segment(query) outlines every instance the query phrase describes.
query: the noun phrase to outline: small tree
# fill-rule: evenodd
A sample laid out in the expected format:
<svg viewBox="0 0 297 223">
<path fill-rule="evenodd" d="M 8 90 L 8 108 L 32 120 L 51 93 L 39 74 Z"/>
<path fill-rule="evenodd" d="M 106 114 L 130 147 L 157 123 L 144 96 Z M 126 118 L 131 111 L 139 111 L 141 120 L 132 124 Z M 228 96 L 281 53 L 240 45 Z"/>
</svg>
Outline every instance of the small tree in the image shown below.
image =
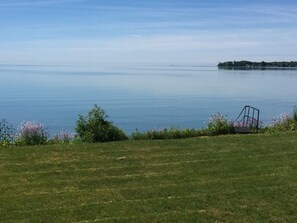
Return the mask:
<svg viewBox="0 0 297 223">
<path fill-rule="evenodd" d="M 94 143 L 99 142 L 118 141 L 127 139 L 127 137 L 123 131 L 115 126 L 114 126 L 112 122 L 107 120 L 109 118 L 108 117 L 105 113 L 105 111 L 96 105 L 95 105 L 93 109 L 88 112 L 88 115 L 84 116 L 83 115 L 79 115 L 79 117 L 76 123 L 76 130 L 79 136 L 83 142 L 84 142 Z"/>
</svg>

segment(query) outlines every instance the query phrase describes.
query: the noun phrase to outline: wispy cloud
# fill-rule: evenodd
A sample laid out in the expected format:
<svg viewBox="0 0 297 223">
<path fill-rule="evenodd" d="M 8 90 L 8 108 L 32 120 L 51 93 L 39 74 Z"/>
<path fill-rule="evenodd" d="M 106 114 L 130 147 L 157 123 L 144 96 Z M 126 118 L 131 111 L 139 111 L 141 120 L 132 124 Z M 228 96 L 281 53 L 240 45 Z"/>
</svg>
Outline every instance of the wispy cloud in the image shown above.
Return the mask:
<svg viewBox="0 0 297 223">
<path fill-rule="evenodd" d="M 227 59 L 234 59 L 234 57 L 245 59 L 252 56 L 259 55 L 264 56 L 270 60 L 267 55 L 275 57 L 277 53 L 280 59 L 288 55 L 297 57 L 297 34 L 290 30 L 285 30 L 286 34 L 285 36 L 280 29 L 277 35 L 274 30 L 264 29 L 266 30 L 242 30 L 238 33 L 219 31 L 197 32 L 192 34 L 182 35 L 167 35 L 133 36 L 119 37 L 100 39 L 76 40 L 53 40 L 12 42 L 0 45 L 1 52 L 0 59 L 8 58 L 22 60 L 29 58 L 44 62 L 56 63 L 68 61 L 66 63 L 84 63 L 84 64 L 100 62 L 157 62 L 190 62 L 192 63 L 204 61 L 209 63 Z"/>
<path fill-rule="evenodd" d="M 278 53 L 280 57 L 290 55 L 297 58 L 297 33 L 297 4 L 288 5 L 277 3 L 270 4 L 256 1 L 252 4 L 222 4 L 218 1 L 203 4 L 188 0 L 183 3 L 174 0 L 161 2 L 159 1 L 139 2 L 128 1 L 124 4 L 119 1 L 105 1 L 101 4 L 97 1 L 69 0 L 42 0 L 38 1 L 20 0 L 4 1 L 0 1 L 0 22 L 1 26 L 0 35 L 0 60 L 16 60 L 47 61 L 94 61 L 133 61 L 137 60 L 148 61 L 197 61 L 202 60 L 215 62 L 229 58 L 233 59 L 238 55 L 274 55 Z M 32 10 L 29 14 L 26 10 Z M 15 13 L 14 9 L 19 9 Z"/>
</svg>

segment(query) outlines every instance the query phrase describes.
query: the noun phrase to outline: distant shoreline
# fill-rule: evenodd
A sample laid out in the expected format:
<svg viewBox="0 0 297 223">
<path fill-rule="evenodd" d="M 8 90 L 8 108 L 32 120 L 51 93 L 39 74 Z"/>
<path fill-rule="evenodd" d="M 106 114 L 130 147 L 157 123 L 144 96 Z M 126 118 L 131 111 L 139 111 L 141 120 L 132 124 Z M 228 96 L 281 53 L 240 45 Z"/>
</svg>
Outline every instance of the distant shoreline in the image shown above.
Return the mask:
<svg viewBox="0 0 297 223">
<path fill-rule="evenodd" d="M 228 61 L 224 62 L 219 62 L 217 66 L 218 68 L 227 69 L 297 69 L 297 61 L 282 61 L 266 62 L 264 61 L 260 62 L 244 61 Z"/>
</svg>

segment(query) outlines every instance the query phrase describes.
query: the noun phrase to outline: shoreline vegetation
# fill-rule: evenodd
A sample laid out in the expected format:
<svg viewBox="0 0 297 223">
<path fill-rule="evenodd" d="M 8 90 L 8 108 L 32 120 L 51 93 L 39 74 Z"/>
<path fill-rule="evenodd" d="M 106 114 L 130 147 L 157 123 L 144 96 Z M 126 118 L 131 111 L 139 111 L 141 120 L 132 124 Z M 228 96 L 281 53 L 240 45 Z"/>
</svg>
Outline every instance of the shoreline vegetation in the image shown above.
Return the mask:
<svg viewBox="0 0 297 223">
<path fill-rule="evenodd" d="M 220 69 L 297 69 L 297 61 L 281 61 L 267 62 L 263 61 L 259 62 L 255 62 L 243 60 L 241 61 L 233 61 L 219 62 L 217 66 Z"/>
<path fill-rule="evenodd" d="M 130 135 L 128 135 L 109 120 L 103 109 L 96 105 L 92 108 L 86 116 L 79 115 L 76 124 L 76 133 L 70 133 L 62 129 L 62 131 L 51 138 L 48 130 L 43 124 L 30 121 L 21 123 L 17 130 L 17 132 L 4 118 L 0 123 L 0 146 L 17 146 L 40 145 L 53 144 L 76 143 L 93 143 L 128 140 L 150 140 L 173 139 L 189 138 L 198 137 L 233 134 L 237 134 L 236 128 L 241 127 L 249 128 L 251 133 L 271 133 L 291 131 L 297 131 L 297 107 L 295 107 L 292 113 L 283 113 L 271 120 L 270 125 L 264 126 L 260 121 L 260 126 L 255 126 L 253 121 L 247 120 L 244 124 L 235 120 L 228 120 L 226 116 L 219 113 L 211 115 L 205 127 L 201 129 L 190 129 L 166 128 L 159 130 L 151 130 L 143 132 L 139 132 L 137 129 Z"/>
</svg>

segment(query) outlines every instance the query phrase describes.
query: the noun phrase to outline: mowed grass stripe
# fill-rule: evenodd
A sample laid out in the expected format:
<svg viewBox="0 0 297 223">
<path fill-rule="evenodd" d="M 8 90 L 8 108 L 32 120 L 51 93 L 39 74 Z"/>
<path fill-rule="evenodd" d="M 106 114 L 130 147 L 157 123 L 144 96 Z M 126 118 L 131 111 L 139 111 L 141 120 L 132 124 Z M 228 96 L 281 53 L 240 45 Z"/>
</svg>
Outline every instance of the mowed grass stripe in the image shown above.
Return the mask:
<svg viewBox="0 0 297 223">
<path fill-rule="evenodd" d="M 87 179 L 76 182 L 71 183 L 71 181 L 66 181 L 60 182 L 56 184 L 51 184 L 24 185 L 24 188 L 16 187 L 11 186 L 4 189 L 2 194 L 0 198 L 10 198 L 12 199 L 17 196 L 31 196 L 49 194 L 51 197 L 53 194 L 70 193 L 81 193 L 85 192 L 90 193 L 95 193 L 99 191 L 116 191 L 131 190 L 135 190 L 135 188 L 139 188 L 142 190 L 148 190 L 148 188 L 159 188 L 166 187 L 163 185 L 167 185 L 167 187 L 183 187 L 188 184 L 190 185 L 194 182 L 196 186 L 202 185 L 215 184 L 219 182 L 223 184 L 228 183 L 237 183 L 246 179 L 250 181 L 258 180 L 258 176 L 264 179 L 272 177 L 277 177 L 277 179 L 281 177 L 286 177 L 286 175 L 281 173 L 271 173 L 273 174 L 257 175 L 259 176 L 251 175 L 244 175 L 236 177 L 226 177 L 222 178 L 208 177 L 199 177 L 199 181 L 189 181 L 189 178 L 184 184 L 185 178 L 180 176 L 177 180 L 176 178 L 177 183 L 165 184 L 160 184 L 160 179 L 156 177 L 153 179 L 149 179 L 143 180 L 143 184 L 136 184 L 140 179 L 135 179 L 131 181 L 128 180 L 104 182 L 101 180 L 93 179 Z M 169 177 L 164 180 L 170 181 L 174 176 L 173 174 L 170 179 Z M 115 187 L 120 183 L 125 186 L 119 187 Z M 27 187 L 31 187 L 29 191 Z M 148 186 L 142 186 L 144 185 L 150 185 Z"/>
<path fill-rule="evenodd" d="M 205 185 L 208 187 L 209 184 L 218 184 L 216 183 L 226 184 L 226 182 L 231 183 L 229 182 L 238 183 L 235 181 L 242 181 L 247 179 L 250 182 L 256 183 L 259 182 L 257 177 L 261 177 L 262 180 L 266 180 L 267 177 L 280 177 L 285 175 L 277 174 L 279 175 L 273 174 L 269 174 L 271 175 L 265 174 L 267 175 L 255 176 L 247 176 L 227 178 L 221 179 L 205 180 L 195 181 L 184 183 L 180 183 L 162 184 L 146 186 L 128 187 L 103 187 L 93 188 L 88 190 L 84 189 L 79 189 L 73 186 L 66 187 L 62 190 L 57 190 L 55 189 L 43 191 L 39 191 L 35 189 L 31 191 L 27 191 L 27 190 L 22 193 L 16 194 L 18 193 L 10 194 L 5 196 L 1 196 L 0 198 L 12 198 L 16 196 L 32 196 L 49 195 L 67 193 L 76 193 L 81 194 L 83 193 L 88 194 L 95 193 L 103 191 L 103 192 L 116 191 L 131 191 L 134 193 L 138 194 L 138 191 L 145 191 L 146 193 L 151 190 L 155 190 L 157 188 L 165 188 L 166 190 L 172 188 L 178 188 L 182 187 L 184 189 L 190 187 L 202 187 L 200 186 Z M 297 186 L 297 183 L 292 183 L 293 186 Z"/>
<path fill-rule="evenodd" d="M 286 155 L 291 157 L 292 156 L 297 156 L 297 152 L 295 151 L 285 152 L 287 151 L 279 152 L 274 152 L 263 154 L 257 154 L 253 151 L 249 151 L 245 153 L 241 153 L 242 156 L 238 156 L 238 153 L 230 153 L 222 155 L 210 156 L 204 156 L 198 153 L 186 154 L 181 156 L 174 154 L 175 155 L 157 156 L 150 157 L 148 156 L 140 156 L 128 157 L 130 156 L 115 157 L 91 161 L 80 161 L 78 157 L 74 163 L 74 161 L 68 162 L 68 161 L 56 163 L 55 162 L 51 163 L 46 162 L 42 163 L 33 163 L 28 160 L 26 164 L 22 163 L 18 163 L 2 164 L 0 177 L 5 175 L 14 174 L 19 174 L 23 175 L 27 173 L 43 173 L 52 171 L 57 172 L 62 170 L 65 171 L 69 170 L 71 171 L 75 170 L 94 169 L 118 169 L 134 166 L 144 165 L 149 166 L 160 166 L 173 165 L 181 163 L 202 162 L 209 162 L 222 160 L 227 158 L 232 159 L 245 158 L 245 156 L 250 159 L 251 158 L 258 158 L 272 156 L 276 157 L 281 155 L 282 157 Z M 78 165 L 81 168 L 77 168 Z"/>
<path fill-rule="evenodd" d="M 153 199 L 127 200 L 123 200 L 119 202 L 108 201 L 104 202 L 95 202 L 87 204 L 82 204 L 75 206 L 72 204 L 66 204 L 59 206 L 57 202 L 57 207 L 51 208 L 46 207 L 42 209 L 38 208 L 33 211 L 31 210 L 27 210 L 16 213 L 17 212 L 10 213 L 12 217 L 16 214 L 20 214 L 20 217 L 29 213 L 35 216 L 57 216 L 58 213 L 69 212 L 75 210 L 79 213 L 89 213 L 89 214 L 101 212 L 106 213 L 112 213 L 106 218 L 111 218 L 116 217 L 120 219 L 125 218 L 129 218 L 129 216 L 135 216 L 141 212 L 145 215 L 148 212 L 154 213 L 156 216 L 161 215 L 169 210 L 181 212 L 190 209 L 200 209 L 198 210 L 209 208 L 224 209 L 227 211 L 234 213 L 238 213 L 238 209 L 247 209 L 250 211 L 262 213 L 262 211 L 270 211 L 274 209 L 280 211 L 282 207 L 279 202 L 275 202 L 273 197 L 269 200 L 258 199 L 256 206 L 250 206 L 247 204 L 251 201 L 242 200 L 242 195 L 248 192 L 253 192 L 253 190 L 247 191 L 242 191 L 234 191 L 223 193 L 214 193 L 210 195 L 209 193 L 191 194 L 187 196 L 166 197 Z M 261 194 L 266 191 L 266 196 L 277 192 L 277 189 L 268 190 L 269 194 L 266 187 L 261 191 Z M 224 201 L 229 198 L 231 202 L 237 201 L 236 205 L 229 203 L 225 204 Z M 294 211 L 294 207 L 288 205 L 284 208 L 289 208 Z M 259 193 L 252 193 L 251 196 L 257 195 L 258 197 Z M 114 210 L 119 210 L 116 212 L 111 212 Z M 270 208 L 266 209 L 268 205 Z M 284 198 L 288 200 L 288 197 Z M 290 216 L 294 217 L 294 214 Z M 240 213 L 236 215 L 242 214 Z"/>
<path fill-rule="evenodd" d="M 205 176 L 209 176 L 221 174 L 222 177 L 227 178 L 238 176 L 244 176 L 248 177 L 252 173 L 256 177 L 259 171 L 263 174 L 266 170 L 267 174 L 271 173 L 270 168 L 271 164 L 266 162 L 257 164 L 257 161 L 247 161 L 240 166 L 240 171 L 234 172 L 232 171 L 233 167 L 233 163 L 228 163 L 226 166 L 222 160 L 219 162 L 203 164 L 203 168 L 195 163 L 184 163 L 174 167 L 174 172 L 172 166 L 161 167 L 157 166 L 143 166 L 138 169 L 134 167 L 133 168 L 129 168 L 105 171 L 101 169 L 97 170 L 92 169 L 91 171 L 64 171 L 41 173 L 37 175 L 30 175 L 24 174 L 24 176 L 19 174 L 13 177 L 6 176 L 4 179 L 3 175 L 0 179 L 5 180 L 6 184 L 0 186 L 0 190 L 14 187 L 17 188 L 21 182 L 23 186 L 30 185 L 32 189 L 36 186 L 45 186 L 40 183 L 47 183 L 39 180 L 46 178 L 49 182 L 53 182 L 58 179 L 59 181 L 55 182 L 55 185 L 73 182 L 75 184 L 91 182 L 98 182 L 98 184 L 103 180 L 107 181 L 110 180 L 113 184 L 117 178 L 119 180 L 128 178 L 135 181 L 141 180 L 141 178 L 151 178 L 162 177 L 172 175 L 177 177 L 182 176 L 185 174 L 192 179 L 198 176 L 200 178 Z M 273 169 L 277 170 L 276 174 L 279 172 L 289 171 L 290 169 L 294 171 L 296 166 L 284 166 L 281 161 L 277 159 L 273 161 Z M 256 168 L 250 168 L 251 165 L 258 167 Z M 183 177 L 183 180 L 190 179 Z M 86 176 L 87 174 L 91 174 L 91 176 Z M 290 158 L 294 158 L 291 155 Z M 228 170 L 232 170 L 229 173 Z M 234 160 L 238 162 L 239 160 Z"/>
<path fill-rule="evenodd" d="M 36 175 L 66 174 L 80 174 L 84 172 L 93 172 L 96 174 L 104 174 L 123 175 L 120 173 L 127 173 L 133 174 L 144 171 L 152 171 L 156 170 L 161 171 L 168 171 L 173 168 L 178 169 L 183 169 L 188 167 L 197 168 L 199 171 L 199 166 L 203 166 L 207 171 L 207 168 L 217 168 L 212 165 L 220 166 L 225 167 L 226 160 L 231 160 L 235 162 L 241 162 L 245 164 L 245 166 L 254 163 L 257 165 L 265 166 L 266 165 L 272 165 L 264 162 L 259 164 L 257 163 L 259 159 L 265 161 L 272 160 L 274 161 L 273 165 L 283 165 L 282 159 L 279 158 L 281 154 L 270 154 L 264 157 L 258 156 L 248 157 L 243 160 L 238 158 L 228 159 L 221 158 L 215 159 L 189 160 L 177 162 L 152 163 L 148 164 L 132 165 L 131 166 L 127 165 L 114 167 L 108 167 L 104 168 L 103 166 L 95 167 L 83 168 L 79 168 L 72 166 L 69 168 L 62 168 L 52 169 L 41 171 L 37 171 L 13 172 L 4 173 L 0 175 L 0 179 L 7 177 L 15 177 L 28 176 L 28 177 Z M 293 153 L 289 154 L 285 153 L 284 155 L 288 155 L 287 159 L 294 161 L 296 158 L 297 154 Z M 234 164 L 228 163 L 227 166 L 228 167 Z"/>
<path fill-rule="evenodd" d="M 51 209 L 53 210 L 58 209 L 63 209 L 71 208 L 75 206 L 80 206 L 97 205 L 104 204 L 102 205 L 118 203 L 143 202 L 157 201 L 155 200 L 179 199 L 198 198 L 209 193 L 204 192 L 206 186 L 207 188 L 208 186 L 213 195 L 211 196 L 220 194 L 227 195 L 238 193 L 244 193 L 248 192 L 254 194 L 259 192 L 263 193 L 267 193 L 270 191 L 274 191 L 279 189 L 278 187 L 283 184 L 276 184 L 278 185 L 264 186 L 266 187 L 253 186 L 253 188 L 245 189 L 241 189 L 238 187 L 237 189 L 233 188 L 223 193 L 220 192 L 218 186 L 214 185 L 210 187 L 206 184 L 204 188 L 195 189 L 198 191 L 193 191 L 190 193 L 184 194 L 187 193 L 183 190 L 176 189 L 175 191 L 169 191 L 165 187 L 163 192 L 167 195 L 162 197 L 160 196 L 152 196 L 144 195 L 144 197 L 138 195 L 132 199 L 126 198 L 122 192 L 122 197 L 118 199 L 113 200 L 105 199 L 98 201 L 97 199 L 103 194 L 98 194 L 98 196 L 93 198 L 94 201 L 86 202 L 81 202 L 75 205 L 72 203 L 67 205 L 61 206 L 64 204 L 69 202 L 62 201 L 60 206 L 53 207 L 49 208 L 45 203 L 46 208 L 42 209 L 39 208 L 34 210 L 29 209 L 20 211 L 21 210 L 13 210 L 12 213 L 21 212 L 28 212 L 43 211 Z M 132 193 L 136 191 L 122 190 L 128 193 L 127 196 L 130 197 L 131 195 L 129 193 Z M 153 187 L 145 193 L 153 193 Z M 36 199 L 35 197 L 30 199 Z M 295 194 L 293 196 L 297 197 Z M 69 194 L 65 196 L 70 196 Z M 136 196 L 134 194 L 132 196 Z M 190 188 L 193 189 L 193 187 Z"/>
<path fill-rule="evenodd" d="M 142 199 L 154 199 L 155 197 L 160 198 L 160 194 L 156 194 L 156 189 L 162 191 L 161 195 L 162 194 L 168 196 L 176 195 L 185 196 L 189 191 L 194 192 L 200 192 L 208 189 L 209 191 L 218 192 L 221 186 L 226 186 L 231 183 L 235 185 L 232 186 L 232 191 L 237 190 L 242 190 L 243 183 L 245 184 L 249 183 L 251 185 L 248 189 L 256 190 L 260 190 L 262 188 L 269 188 L 282 186 L 284 184 L 280 181 L 287 177 L 283 175 L 270 174 L 272 175 L 262 175 L 260 180 L 253 176 L 240 177 L 236 178 L 231 178 L 223 180 L 213 180 L 194 182 L 190 182 L 182 184 L 166 184 L 151 186 L 132 187 L 118 188 L 95 188 L 87 190 L 85 189 L 79 189 L 72 186 L 64 189 L 66 190 L 40 191 L 28 191 L 23 194 L 18 195 L 24 197 L 28 196 L 35 197 L 47 195 L 59 198 L 60 194 L 70 195 L 75 194 L 93 195 L 99 197 L 110 194 L 119 193 L 121 194 L 121 200 L 124 199 L 128 200 L 130 198 L 141 200 Z M 1 198 L 5 199 L 13 199 L 16 195 L 2 196 Z M 265 181 L 272 182 L 271 179 L 274 179 L 273 183 L 262 186 L 264 180 Z M 293 188 L 297 185 L 293 180 L 288 186 Z"/>
<path fill-rule="evenodd" d="M 127 165 L 123 166 L 118 166 L 98 167 L 90 167 L 80 168 L 72 169 L 74 168 L 68 169 L 59 168 L 57 169 L 53 168 L 48 170 L 40 171 L 34 171 L 14 172 L 8 172 L 0 174 L 0 177 L 23 175 L 32 175 L 58 173 L 72 172 L 89 171 L 104 171 L 129 170 L 129 169 L 136 170 L 134 169 L 140 166 L 138 165 Z M 184 164 L 189 164 L 193 163 L 206 162 L 218 161 L 220 159 L 202 159 L 198 160 L 189 160 L 177 162 L 151 163 L 146 164 L 141 166 L 149 166 L 154 167 L 165 166 L 176 166 Z"/>
<path fill-rule="evenodd" d="M 289 221 L 296 218 L 296 200 L 297 138 L 295 133 L 287 134 L 235 136 L 212 137 L 182 140 L 150 141 L 143 141 L 139 142 L 131 141 L 90 145 L 57 145 L 41 147 L 0 148 L 0 204 L 0 222 L 73 222 L 88 221 L 127 222 L 164 222 L 182 220 L 182 222 L 192 222 L 193 219 L 203 221 L 243 222 L 248 221 L 252 222 L 275 221 L 282 219 Z"/>
<path fill-rule="evenodd" d="M 184 160 L 188 160 L 188 157 L 193 157 L 193 160 L 197 155 L 199 159 L 216 158 L 225 158 L 226 154 L 220 157 L 220 152 L 216 152 L 214 148 L 207 153 L 200 150 L 202 149 L 194 147 L 191 153 L 187 153 L 182 151 L 184 149 L 179 149 L 180 153 L 169 154 L 171 153 L 154 155 L 149 153 L 139 153 L 135 152 L 134 154 L 120 154 L 117 156 L 110 157 L 110 156 L 99 156 L 95 153 L 94 153 L 90 147 L 82 156 L 80 152 L 79 155 L 72 154 L 67 152 L 67 156 L 62 152 L 56 152 L 56 151 L 52 154 L 48 152 L 48 155 L 42 159 L 42 157 L 36 156 L 36 153 L 32 153 L 35 155 L 27 154 L 28 157 L 22 157 L 23 162 L 16 162 L 16 161 L 7 159 L 8 164 L 2 163 L 0 167 L 2 171 L 17 170 L 17 167 L 20 167 L 22 171 L 26 167 L 30 168 L 35 167 L 38 171 L 41 168 L 49 168 L 52 166 L 57 166 L 59 165 L 63 168 L 71 165 L 83 165 L 94 164 L 98 166 L 98 162 L 99 163 L 106 167 L 105 163 L 106 164 L 111 164 L 113 168 L 116 165 L 120 165 L 124 163 L 129 163 L 138 161 L 147 162 L 144 164 L 150 164 L 152 162 L 160 160 L 162 164 L 167 161 L 162 158 L 167 158 L 168 162 L 173 162 L 174 159 L 176 162 L 180 162 Z M 236 145 L 233 145 L 234 148 L 229 148 L 229 155 L 237 156 L 239 152 L 240 153 L 248 155 L 255 155 L 259 156 L 261 152 L 266 156 L 273 152 L 272 156 L 273 155 L 279 155 L 272 150 L 268 151 L 260 148 L 251 148 L 247 145 L 240 146 Z M 127 159 L 123 162 L 117 162 L 117 158 L 124 157 Z M 52 147 L 46 147 L 45 151 L 50 151 Z M 287 150 L 283 150 L 283 156 Z M 152 151 L 152 149 L 148 149 L 148 151 Z M 291 150 L 288 154 L 292 154 Z M 205 140 L 204 138 L 199 140 Z M 145 143 L 143 147 L 146 147 Z"/>
<path fill-rule="evenodd" d="M 248 139 L 251 137 L 259 137 L 257 136 L 247 136 L 244 141 L 240 136 L 233 136 L 232 140 L 236 140 L 237 142 L 232 141 L 229 143 L 229 148 L 225 148 L 224 145 L 219 143 L 221 141 L 230 140 L 225 136 L 215 138 L 211 137 L 207 138 L 200 138 L 198 144 L 196 139 L 180 140 L 170 140 L 170 143 L 164 143 L 164 141 L 151 141 L 149 144 L 141 142 L 134 143 L 136 142 L 129 141 L 129 148 L 136 147 L 131 150 L 123 150 L 122 148 L 127 147 L 126 142 L 121 142 L 117 144 L 100 144 L 100 146 L 96 145 L 65 145 L 45 146 L 44 148 L 28 147 L 26 149 L 26 155 L 22 157 L 20 164 L 25 164 L 29 158 L 31 165 L 35 158 L 40 162 L 63 162 L 82 161 L 85 159 L 88 161 L 98 161 L 97 157 L 102 156 L 102 153 L 112 153 L 116 156 L 105 156 L 105 158 L 110 157 L 116 157 L 124 155 L 134 155 L 141 154 L 153 156 L 153 153 L 160 157 L 163 153 L 166 156 L 171 156 L 171 153 L 175 151 L 176 155 L 181 154 L 194 153 L 198 152 L 201 156 L 203 153 L 210 154 L 216 154 L 227 151 L 234 152 L 238 152 L 247 151 L 251 152 L 260 148 L 260 144 L 259 147 L 255 147 L 255 143 Z M 13 159 L 18 159 L 14 161 L 20 161 L 21 160 L 16 157 L 10 155 L 16 155 L 25 149 L 17 147 L 10 149 L 10 153 L 6 153 L 9 157 L 2 156 L 3 161 L 13 161 Z M 277 144 L 282 145 L 281 140 L 273 140 L 273 142 L 264 142 L 267 144 Z M 263 153 L 267 153 L 269 151 L 267 150 L 274 151 L 265 146 Z M 207 147 L 211 145 L 213 150 L 209 151 Z M 269 136 L 262 135 L 264 139 L 269 138 Z M 196 142 L 193 145 L 192 141 Z M 287 140 L 286 144 L 288 144 Z"/>
<path fill-rule="evenodd" d="M 185 195 L 170 195 L 163 197 L 156 197 L 137 199 L 124 199 L 118 200 L 112 201 L 114 200 L 99 201 L 84 203 L 80 203 L 75 205 L 72 203 L 62 203 L 60 204 L 61 206 L 50 207 L 40 208 L 32 210 L 31 209 L 25 210 L 21 210 L 23 211 L 17 210 L 11 211 L 12 213 L 39 212 L 51 210 L 70 209 L 71 209 L 82 206 L 90 206 L 111 205 L 117 203 L 122 203 L 120 204 L 127 203 L 153 203 L 157 201 L 170 200 L 182 200 L 186 199 L 187 200 L 192 198 L 193 199 L 199 199 L 202 197 L 207 195 L 209 193 L 201 192 L 199 193 L 195 192 L 197 193 L 192 193 Z M 231 190 L 225 192 L 224 195 L 227 196 L 233 195 L 245 192 L 246 193 L 251 193 L 255 191 L 253 190 Z M 262 192 L 268 191 L 273 192 L 278 189 L 277 186 L 268 186 L 270 187 L 266 187 L 258 188 L 257 191 Z M 213 193 L 212 191 L 213 195 L 218 195 L 221 193 L 218 191 L 214 192 Z M 1 214 L 2 210 L 0 210 Z"/>
</svg>

